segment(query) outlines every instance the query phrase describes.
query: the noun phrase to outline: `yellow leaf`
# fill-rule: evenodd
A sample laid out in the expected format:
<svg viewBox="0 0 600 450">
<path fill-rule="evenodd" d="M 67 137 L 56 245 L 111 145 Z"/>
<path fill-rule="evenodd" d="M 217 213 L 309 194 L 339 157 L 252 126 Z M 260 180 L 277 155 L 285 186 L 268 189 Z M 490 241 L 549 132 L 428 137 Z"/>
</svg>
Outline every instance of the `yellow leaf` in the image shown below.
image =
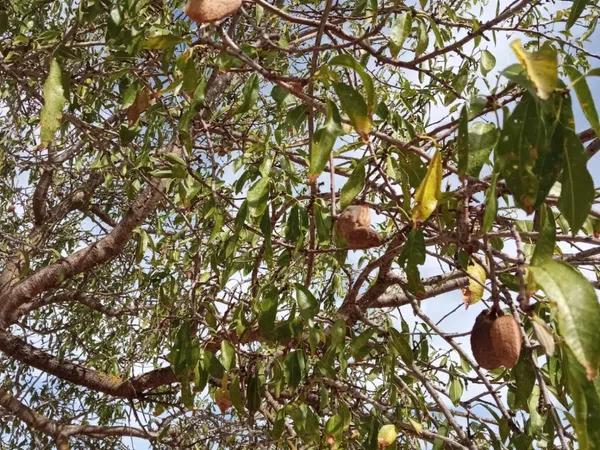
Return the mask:
<svg viewBox="0 0 600 450">
<path fill-rule="evenodd" d="M 544 323 L 542 319 L 537 316 L 533 316 L 533 318 L 531 322 L 536 336 L 543 348 L 545 353 L 550 356 L 554 355 L 555 347 L 555 343 L 553 333 L 549 326 L 545 323 Z"/>
<path fill-rule="evenodd" d="M 523 48 L 519 39 L 510 44 L 517 57 L 526 70 L 528 76 L 535 86 L 537 91 L 537 95 L 543 100 L 547 100 L 558 85 L 558 70 L 557 53 L 555 49 L 551 46 L 549 42 L 545 42 L 539 50 L 535 52 L 526 52 Z"/>
<path fill-rule="evenodd" d="M 394 425 L 392 424 L 383 425 L 379 430 L 377 440 L 378 440 L 378 444 L 380 448 L 385 448 L 392 445 L 395 441 L 398 434 Z"/>
<path fill-rule="evenodd" d="M 357 132 L 360 135 L 364 142 L 368 142 L 370 133 L 372 129 L 372 123 L 370 117 L 357 117 L 355 120 L 354 125 Z"/>
<path fill-rule="evenodd" d="M 467 267 L 467 273 L 469 277 L 469 281 L 468 286 L 462 289 L 463 299 L 464 303 L 468 306 L 478 302 L 483 297 L 485 280 L 486 280 L 486 271 L 481 265 L 474 261 Z"/>
<path fill-rule="evenodd" d="M 440 197 L 440 190 L 442 178 L 442 166 L 441 155 L 438 151 L 434 156 L 426 173 L 422 181 L 415 194 L 415 199 L 416 203 L 412 212 L 412 219 L 415 224 L 427 220 L 436 208 Z"/>
</svg>

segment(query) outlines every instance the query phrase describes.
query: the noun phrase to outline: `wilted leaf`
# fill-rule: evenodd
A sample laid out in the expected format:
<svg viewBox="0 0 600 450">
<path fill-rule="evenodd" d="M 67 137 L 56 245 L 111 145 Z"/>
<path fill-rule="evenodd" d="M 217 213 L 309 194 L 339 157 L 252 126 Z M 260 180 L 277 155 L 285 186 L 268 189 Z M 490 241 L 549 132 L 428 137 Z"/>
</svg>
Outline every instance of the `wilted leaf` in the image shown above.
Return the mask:
<svg viewBox="0 0 600 450">
<path fill-rule="evenodd" d="M 555 347 L 555 342 L 554 337 L 552 331 L 548 325 L 541 319 L 537 316 L 532 317 L 532 325 L 536 336 L 543 348 L 545 353 L 550 356 L 554 355 Z"/>
<path fill-rule="evenodd" d="M 148 87 L 144 86 L 137 94 L 135 99 L 132 105 L 127 108 L 127 117 L 129 126 L 133 125 L 137 121 L 141 114 L 147 110 L 151 103 L 152 93 Z"/>
<path fill-rule="evenodd" d="M 485 268 L 480 265 L 475 260 L 467 267 L 467 274 L 469 278 L 468 286 L 462 289 L 463 299 L 464 303 L 468 306 L 478 302 L 483 297 L 486 274 Z"/>
<path fill-rule="evenodd" d="M 415 224 L 427 220 L 437 207 L 440 196 L 441 182 L 443 173 L 441 155 L 438 150 L 434 156 L 422 181 L 415 194 L 415 205 L 412 212 L 412 219 Z"/>
<path fill-rule="evenodd" d="M 184 38 L 170 34 L 160 34 L 156 35 L 150 36 L 144 41 L 143 48 L 149 50 L 161 50 L 171 48 L 184 41 Z"/>
<path fill-rule="evenodd" d="M 525 68 L 530 79 L 536 87 L 538 96 L 544 100 L 549 99 L 551 94 L 558 86 L 558 69 L 557 52 L 549 42 L 545 42 L 538 51 L 534 52 L 525 51 L 522 46 L 520 40 L 516 40 L 510 45 L 521 63 Z"/>
</svg>

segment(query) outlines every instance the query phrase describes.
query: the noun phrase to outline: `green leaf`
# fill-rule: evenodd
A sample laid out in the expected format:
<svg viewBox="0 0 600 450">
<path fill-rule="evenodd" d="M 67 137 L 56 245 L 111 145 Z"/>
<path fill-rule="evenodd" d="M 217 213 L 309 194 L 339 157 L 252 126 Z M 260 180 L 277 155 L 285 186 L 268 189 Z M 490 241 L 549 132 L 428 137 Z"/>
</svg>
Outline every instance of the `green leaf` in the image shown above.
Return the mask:
<svg viewBox="0 0 600 450">
<path fill-rule="evenodd" d="M 245 411 L 244 410 L 244 395 L 240 387 L 239 377 L 237 375 L 230 381 L 229 393 L 232 404 L 236 410 L 238 414 L 243 415 Z"/>
<path fill-rule="evenodd" d="M 332 348 L 336 348 L 343 344 L 345 339 L 346 333 L 346 324 L 344 320 L 338 319 L 333 325 L 330 330 L 331 344 Z"/>
<path fill-rule="evenodd" d="M 549 41 L 544 42 L 539 50 L 535 52 L 526 52 L 523 48 L 519 39 L 510 44 L 517 57 L 526 70 L 529 78 L 534 84 L 536 88 L 538 97 L 544 100 L 548 100 L 553 91 L 558 87 L 558 62 L 556 49 L 553 48 Z"/>
<path fill-rule="evenodd" d="M 421 265 L 425 263 L 426 257 L 426 252 L 424 236 L 423 232 L 418 229 L 412 229 L 408 234 L 406 242 L 400 255 L 398 261 L 400 265 Z"/>
<path fill-rule="evenodd" d="M 266 207 L 269 191 L 269 177 L 262 177 L 250 188 L 247 194 L 247 201 L 249 206 L 257 210 L 256 216 L 260 216 Z"/>
<path fill-rule="evenodd" d="M 474 177 L 478 177 L 484 164 L 489 161 L 489 156 L 493 147 L 496 143 L 498 136 L 498 131 L 494 124 L 485 122 L 477 122 L 469 125 L 468 130 L 468 161 L 466 171 L 467 175 Z"/>
<path fill-rule="evenodd" d="M 296 351 L 292 351 L 287 354 L 285 358 L 286 376 L 286 380 L 288 385 L 295 388 L 299 386 L 305 374 L 306 366 L 305 356 L 303 350 L 298 350 Z"/>
<path fill-rule="evenodd" d="M 490 181 L 490 185 L 486 193 L 486 197 L 485 208 L 482 226 L 482 232 L 487 233 L 491 230 L 495 221 L 497 213 L 497 200 L 496 189 L 498 177 L 498 173 L 494 173 Z"/>
<path fill-rule="evenodd" d="M 236 114 L 242 114 L 250 110 L 257 103 L 259 91 L 259 79 L 257 75 L 253 74 L 248 80 L 245 85 L 242 92 L 243 99 L 241 104 L 236 111 Z"/>
<path fill-rule="evenodd" d="M 515 203 L 529 213 L 534 211 L 538 193 L 539 177 L 535 170 L 537 162 L 537 158 L 549 148 L 546 128 L 536 102 L 532 95 L 525 95 L 507 119 L 501 133 L 495 153 L 496 161 L 496 166 L 505 180 L 514 197 Z"/>
<path fill-rule="evenodd" d="M 327 101 L 327 117 L 325 122 L 322 127 L 317 130 L 314 134 L 311 149 L 309 168 L 309 182 L 314 183 L 324 169 L 328 161 L 334 144 L 338 136 L 342 135 L 343 131 L 341 123 L 341 118 L 336 106 L 332 101 Z"/>
<path fill-rule="evenodd" d="M 413 353 L 407 336 L 399 332 L 394 328 L 389 328 L 389 338 L 391 346 L 407 365 L 412 364 L 413 360 Z"/>
<path fill-rule="evenodd" d="M 459 405 L 463 392 L 463 385 L 461 381 L 458 377 L 452 376 L 448 389 L 448 394 L 450 399 L 455 406 Z"/>
<path fill-rule="evenodd" d="M 319 302 L 314 296 L 307 288 L 300 284 L 295 284 L 296 292 L 296 298 L 298 306 L 299 307 L 301 316 L 305 319 L 311 319 L 318 313 L 319 309 Z"/>
<path fill-rule="evenodd" d="M 250 413 L 253 414 L 259 409 L 261 401 L 261 385 L 260 380 L 258 374 L 252 373 L 247 381 L 246 401 L 247 400 L 246 406 Z"/>
<path fill-rule="evenodd" d="M 600 401 L 598 379 L 594 382 L 590 381 L 585 369 L 581 365 L 575 355 L 567 349 L 565 355 L 563 364 L 566 368 L 566 379 L 569 393 L 573 400 L 574 418 L 570 419 L 577 435 L 578 448 L 581 450 L 596 450 L 600 449 Z"/>
<path fill-rule="evenodd" d="M 469 161 L 469 133 L 468 114 L 467 107 L 463 106 L 459 120 L 457 145 L 458 165 L 458 172 L 459 176 L 463 176 L 466 174 Z"/>
<path fill-rule="evenodd" d="M 407 277 L 409 290 L 418 296 L 422 294 L 424 289 L 421 280 L 418 268 L 418 265 L 424 264 L 426 257 L 424 236 L 422 231 L 418 229 L 412 229 L 408 235 L 405 245 L 399 258 L 399 264 L 404 265 Z"/>
<path fill-rule="evenodd" d="M 496 64 L 496 59 L 491 52 L 487 50 L 483 50 L 481 56 L 480 65 L 481 71 L 483 75 L 487 75 L 494 68 Z"/>
<path fill-rule="evenodd" d="M 538 239 L 535 248 L 531 261 L 532 265 L 538 265 L 543 263 L 544 261 L 553 257 L 556 238 L 556 227 L 553 213 L 550 206 L 543 204 L 538 211 L 539 217 L 539 222 L 540 226 Z"/>
<path fill-rule="evenodd" d="M 334 89 L 339 98 L 342 109 L 348 116 L 353 126 L 362 139 L 366 141 L 370 132 L 372 127 L 371 116 L 369 112 L 367 104 L 359 92 L 349 85 L 342 83 L 334 83 Z"/>
<path fill-rule="evenodd" d="M 570 13 L 566 25 L 567 30 L 573 26 L 584 10 L 586 6 L 590 3 L 590 0 L 573 0 L 573 4 L 571 8 Z"/>
<path fill-rule="evenodd" d="M 524 410 L 527 410 L 527 402 L 532 392 L 536 378 L 535 369 L 532 364 L 531 357 L 531 350 L 524 348 L 516 365 L 513 370 L 513 374 L 515 378 L 516 387 L 515 398 L 516 406 Z"/>
<path fill-rule="evenodd" d="M 600 317 L 600 307 L 594 288 L 586 278 L 578 271 L 564 262 L 558 262 L 551 259 L 545 259 L 540 265 L 530 266 L 529 270 L 537 283 L 557 310 L 559 331 L 576 358 L 585 367 L 588 380 L 596 377 L 600 360 Z"/>
<path fill-rule="evenodd" d="M 371 77 L 362 65 L 349 54 L 343 54 L 333 57 L 328 63 L 333 66 L 337 65 L 349 68 L 355 71 L 361 78 L 367 99 L 368 115 L 372 114 L 376 101 L 376 94 L 373 81 Z"/>
<path fill-rule="evenodd" d="M 225 370 L 228 371 L 235 365 L 235 357 L 236 353 L 234 348 L 228 340 L 222 340 L 221 343 L 221 362 Z"/>
<path fill-rule="evenodd" d="M 344 186 L 342 187 L 340 195 L 340 207 L 342 211 L 353 202 L 357 195 L 358 195 L 364 190 L 366 174 L 364 161 L 359 161 Z"/>
<path fill-rule="evenodd" d="M 417 35 L 417 41 L 415 49 L 415 56 L 417 57 L 424 52 L 427 48 L 429 43 L 429 39 L 426 26 L 423 20 L 418 20 Z"/>
<path fill-rule="evenodd" d="M 184 41 L 185 39 L 180 36 L 178 36 L 171 34 L 158 34 L 156 35 L 150 36 L 145 40 L 143 44 L 143 48 L 149 50 L 162 50 L 171 48 Z"/>
<path fill-rule="evenodd" d="M 598 137 L 600 137 L 600 124 L 597 111 L 596 110 L 592 94 L 586 81 L 584 76 L 572 66 L 565 66 L 565 69 L 572 83 L 583 112 L 588 121 Z"/>
<path fill-rule="evenodd" d="M 412 24 L 412 14 L 406 12 L 399 15 L 397 19 L 394 23 L 391 28 L 390 40 L 397 49 L 396 54 L 402 47 L 406 39 L 409 35 L 411 30 Z"/>
<path fill-rule="evenodd" d="M 274 330 L 274 326 L 278 304 L 278 292 L 274 287 L 266 291 L 262 296 L 260 303 L 260 311 L 258 320 L 259 324 L 259 329 L 261 333 L 268 337 L 272 336 Z"/>
<path fill-rule="evenodd" d="M 57 60 L 53 58 L 50 64 L 49 72 L 43 87 L 43 96 L 44 104 L 40 114 L 41 138 L 41 144 L 45 146 L 49 144 L 53 141 L 56 132 L 60 126 L 62 116 L 62 112 L 66 102 L 62 78 L 62 70 Z"/>
<path fill-rule="evenodd" d="M 587 218 L 594 200 L 595 195 L 594 182 L 587 168 L 587 157 L 584 149 L 577 135 L 571 130 L 565 128 L 561 131 L 565 134 L 563 140 L 558 139 L 553 142 L 561 142 L 562 146 L 564 161 L 564 166 L 561 180 L 561 193 L 558 204 L 558 208 L 568 221 L 573 234 L 577 233 Z"/>
<path fill-rule="evenodd" d="M 421 183 L 415 194 L 415 205 L 412 212 L 412 219 L 415 224 L 426 221 L 437 207 L 440 197 L 440 193 L 442 177 L 442 165 L 441 154 L 438 150 L 433 158 Z"/>
</svg>

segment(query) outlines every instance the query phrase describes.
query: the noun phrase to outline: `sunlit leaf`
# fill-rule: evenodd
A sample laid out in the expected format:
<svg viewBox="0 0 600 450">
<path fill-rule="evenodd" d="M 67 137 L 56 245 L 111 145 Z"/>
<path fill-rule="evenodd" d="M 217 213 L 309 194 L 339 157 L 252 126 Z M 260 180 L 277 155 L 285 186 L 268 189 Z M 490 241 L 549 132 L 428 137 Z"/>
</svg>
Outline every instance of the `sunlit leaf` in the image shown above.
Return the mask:
<svg viewBox="0 0 600 450">
<path fill-rule="evenodd" d="M 311 149 L 309 169 L 309 182 L 314 182 L 324 169 L 328 161 L 334 144 L 338 136 L 343 134 L 339 113 L 334 103 L 329 101 L 327 105 L 327 117 L 325 122 L 322 127 L 315 132 Z"/>
<path fill-rule="evenodd" d="M 359 162 L 354 169 L 354 170 L 342 188 L 340 195 L 340 207 L 342 211 L 353 202 L 356 197 L 364 189 L 366 173 L 364 162 Z"/>
<path fill-rule="evenodd" d="M 483 296 L 485 283 L 487 276 L 485 268 L 475 261 L 472 261 L 467 268 L 467 274 L 469 278 L 468 286 L 462 289 L 463 300 L 467 306 L 479 302 Z"/>
<path fill-rule="evenodd" d="M 487 75 L 495 67 L 496 63 L 496 59 L 491 52 L 487 50 L 483 50 L 481 54 L 480 66 L 482 74 Z"/>
<path fill-rule="evenodd" d="M 592 2 L 589 0 L 573 0 L 569 16 L 567 20 L 566 27 L 567 30 L 573 26 L 577 20 L 581 15 L 587 5 Z"/>
<path fill-rule="evenodd" d="M 366 95 L 366 99 L 368 114 L 372 114 L 375 105 L 377 101 L 376 98 L 376 92 L 372 78 L 362 65 L 349 54 L 343 54 L 333 57 L 329 62 L 330 65 L 337 65 L 349 68 L 355 71 L 360 76 Z"/>
<path fill-rule="evenodd" d="M 352 87 L 343 83 L 335 83 L 334 88 L 339 98 L 342 109 L 348 116 L 353 126 L 359 135 L 366 141 L 370 132 L 372 127 L 371 116 L 369 112 L 367 104 L 359 92 Z"/>
<path fill-rule="evenodd" d="M 66 102 L 62 79 L 62 71 L 61 67 L 56 59 L 52 59 L 50 65 L 49 72 L 43 87 L 43 93 L 44 105 L 41 111 L 40 118 L 41 134 L 41 145 L 47 145 L 53 141 L 56 132 L 60 126 L 64 106 Z"/>
<path fill-rule="evenodd" d="M 412 14 L 406 12 L 399 15 L 397 19 L 391 27 L 390 40 L 397 48 L 399 50 L 401 49 L 406 39 L 409 35 L 411 30 L 412 24 Z"/>
<path fill-rule="evenodd" d="M 585 116 L 598 137 L 600 138 L 600 122 L 592 94 L 584 76 L 572 66 L 566 66 L 565 69 L 568 75 L 571 80 L 582 110 Z"/>
<path fill-rule="evenodd" d="M 558 208 L 568 221 L 572 233 L 577 233 L 585 221 L 591 208 L 595 195 L 594 182 L 587 168 L 587 157 L 578 136 L 571 130 L 559 125 L 558 128 L 561 135 L 553 138 L 553 143 L 559 143 L 563 152 L 564 164 L 561 180 L 561 193 L 558 204 Z"/>
<path fill-rule="evenodd" d="M 442 165 L 441 154 L 438 150 L 432 159 L 425 175 L 420 185 L 415 194 L 415 205 L 412 212 L 412 218 L 414 223 L 419 223 L 427 220 L 437 207 L 440 195 L 442 176 Z"/>
<path fill-rule="evenodd" d="M 541 288 L 557 310 L 559 331 L 576 358 L 585 368 L 588 379 L 592 379 L 597 376 L 600 359 L 600 348 L 597 344 L 600 340 L 600 307 L 594 288 L 586 278 L 578 271 L 564 262 L 558 262 L 551 259 L 546 259 L 540 264 L 529 268 L 536 282 Z"/>
<path fill-rule="evenodd" d="M 558 86 L 558 69 L 557 52 L 548 41 L 543 44 L 538 51 L 532 52 L 525 51 L 522 46 L 520 40 L 516 40 L 510 45 L 521 63 L 525 68 L 530 79 L 536 87 L 538 96 L 544 100 L 549 99 L 551 94 Z"/>
</svg>

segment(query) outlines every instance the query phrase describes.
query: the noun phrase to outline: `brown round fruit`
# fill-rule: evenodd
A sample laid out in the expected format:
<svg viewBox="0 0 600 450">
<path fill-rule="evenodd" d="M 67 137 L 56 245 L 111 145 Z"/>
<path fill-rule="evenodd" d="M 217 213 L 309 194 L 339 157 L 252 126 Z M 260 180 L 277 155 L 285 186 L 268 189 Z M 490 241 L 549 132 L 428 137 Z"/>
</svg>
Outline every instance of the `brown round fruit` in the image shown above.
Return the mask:
<svg viewBox="0 0 600 450">
<path fill-rule="evenodd" d="M 486 369 L 494 369 L 500 366 L 499 360 L 492 348 L 492 343 L 490 337 L 490 330 L 494 320 L 488 310 L 483 310 L 478 316 L 471 332 L 470 341 L 473 355 L 477 363 L 482 367 Z"/>
<path fill-rule="evenodd" d="M 218 21 L 235 13 L 240 7 L 242 3 L 242 0 L 188 0 L 188 2 L 184 8 L 184 11 L 188 17 L 198 23 L 209 23 Z"/>
<path fill-rule="evenodd" d="M 508 315 L 502 315 L 495 319 L 490 329 L 490 337 L 494 351 L 498 358 L 500 365 L 510 369 L 516 365 L 520 355 L 522 340 L 518 324 L 512 316 Z"/>
<path fill-rule="evenodd" d="M 489 370 L 496 369 L 502 366 L 509 368 L 514 367 L 518 360 L 521 348 L 521 337 L 518 325 L 513 317 L 509 315 L 497 315 L 485 309 L 477 318 L 471 333 L 471 346 L 473 355 L 478 364 L 482 367 Z"/>
<path fill-rule="evenodd" d="M 349 249 L 365 249 L 381 245 L 382 241 L 378 233 L 370 227 L 371 222 L 370 209 L 365 205 L 354 205 L 346 208 L 337 219 L 336 224 L 337 233 L 346 241 L 346 244 Z"/>
</svg>

